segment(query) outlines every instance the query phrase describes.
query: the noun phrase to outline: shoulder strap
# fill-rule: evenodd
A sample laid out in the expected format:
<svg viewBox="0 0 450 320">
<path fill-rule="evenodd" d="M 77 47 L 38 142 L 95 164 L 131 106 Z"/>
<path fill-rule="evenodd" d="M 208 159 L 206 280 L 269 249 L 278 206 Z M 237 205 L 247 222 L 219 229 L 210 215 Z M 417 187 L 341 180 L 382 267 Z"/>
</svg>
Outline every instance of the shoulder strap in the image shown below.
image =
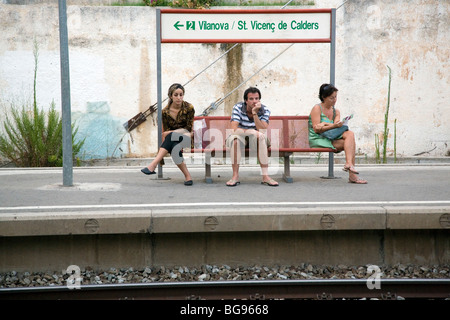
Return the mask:
<svg viewBox="0 0 450 320">
<path fill-rule="evenodd" d="M 333 122 L 334 122 L 336 114 L 335 108 L 333 105 Z"/>
</svg>

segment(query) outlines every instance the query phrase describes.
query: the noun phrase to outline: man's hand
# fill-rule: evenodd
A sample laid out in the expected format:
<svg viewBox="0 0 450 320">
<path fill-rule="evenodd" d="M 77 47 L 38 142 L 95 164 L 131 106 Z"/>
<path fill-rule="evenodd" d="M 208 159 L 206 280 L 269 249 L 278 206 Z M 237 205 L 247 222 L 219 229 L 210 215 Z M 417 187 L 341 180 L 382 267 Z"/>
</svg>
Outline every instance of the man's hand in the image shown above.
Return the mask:
<svg viewBox="0 0 450 320">
<path fill-rule="evenodd" d="M 256 101 L 252 107 L 252 112 L 253 114 L 258 113 L 261 108 L 261 103 L 262 102 L 258 101 L 257 102 Z"/>
</svg>

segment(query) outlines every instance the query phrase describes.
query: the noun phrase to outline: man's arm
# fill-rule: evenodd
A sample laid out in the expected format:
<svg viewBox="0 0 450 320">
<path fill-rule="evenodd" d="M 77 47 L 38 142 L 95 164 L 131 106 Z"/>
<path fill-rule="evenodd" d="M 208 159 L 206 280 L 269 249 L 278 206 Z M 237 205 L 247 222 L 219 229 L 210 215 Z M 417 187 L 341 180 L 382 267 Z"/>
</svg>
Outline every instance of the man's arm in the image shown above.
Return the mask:
<svg viewBox="0 0 450 320">
<path fill-rule="evenodd" d="M 233 131 L 234 133 L 238 128 L 239 122 L 237 121 L 231 121 L 231 128 Z"/>
<path fill-rule="evenodd" d="M 268 129 L 267 128 L 269 124 L 265 121 L 260 120 L 257 114 L 258 113 L 253 113 L 253 117 L 257 130 L 266 129 Z"/>
<path fill-rule="evenodd" d="M 254 108 L 252 110 L 253 120 L 257 129 L 257 130 L 266 129 L 267 129 L 268 125 L 269 125 L 268 122 L 264 121 L 263 121 L 258 117 L 258 113 L 261 108 L 261 102 L 258 102 Z"/>
</svg>

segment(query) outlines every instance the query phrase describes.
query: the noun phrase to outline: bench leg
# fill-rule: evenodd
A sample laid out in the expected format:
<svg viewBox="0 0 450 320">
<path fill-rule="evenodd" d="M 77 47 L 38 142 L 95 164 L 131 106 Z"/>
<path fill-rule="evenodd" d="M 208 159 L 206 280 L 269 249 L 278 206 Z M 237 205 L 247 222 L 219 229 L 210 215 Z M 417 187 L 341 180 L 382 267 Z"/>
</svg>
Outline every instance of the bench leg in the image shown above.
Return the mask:
<svg viewBox="0 0 450 320">
<path fill-rule="evenodd" d="M 209 184 L 210 184 L 214 181 L 212 181 L 211 172 L 211 155 L 208 153 L 206 153 L 205 156 L 205 182 Z"/>
<path fill-rule="evenodd" d="M 290 175 L 290 154 L 285 154 L 283 158 L 284 160 L 284 167 L 283 180 L 288 183 L 293 183 L 293 179 Z"/>
<path fill-rule="evenodd" d="M 328 176 L 324 176 L 320 178 L 327 179 L 336 179 L 340 177 L 334 177 L 334 154 L 333 152 L 329 152 L 328 169 Z"/>
</svg>

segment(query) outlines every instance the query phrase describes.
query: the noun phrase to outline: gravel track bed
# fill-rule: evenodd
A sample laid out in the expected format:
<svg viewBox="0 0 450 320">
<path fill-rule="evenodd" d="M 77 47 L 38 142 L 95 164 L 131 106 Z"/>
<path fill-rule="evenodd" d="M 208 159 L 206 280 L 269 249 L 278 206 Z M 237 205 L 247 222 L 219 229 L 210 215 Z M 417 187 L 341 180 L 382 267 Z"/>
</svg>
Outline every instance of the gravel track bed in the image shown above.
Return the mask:
<svg viewBox="0 0 450 320">
<path fill-rule="evenodd" d="M 369 265 L 361 266 L 348 266 L 342 265 L 330 266 L 306 264 L 302 264 L 298 266 L 258 266 L 232 267 L 225 265 L 220 266 L 212 265 L 205 265 L 198 267 L 179 266 L 175 267 L 156 266 L 139 269 L 131 268 L 111 268 L 107 270 L 94 270 L 90 268 L 75 271 L 45 272 L 20 272 L 12 271 L 0 274 L 0 288 L 55 286 L 67 285 L 67 278 L 81 278 L 81 285 L 94 284 L 111 284 L 132 283 L 201 281 L 271 280 L 352 279 L 366 279 L 376 274 L 372 270 L 377 270 L 381 279 L 408 279 L 412 278 L 421 279 L 450 279 L 450 265 L 441 265 L 423 266 L 398 264 L 394 266 L 381 266 L 374 268 Z"/>
</svg>

